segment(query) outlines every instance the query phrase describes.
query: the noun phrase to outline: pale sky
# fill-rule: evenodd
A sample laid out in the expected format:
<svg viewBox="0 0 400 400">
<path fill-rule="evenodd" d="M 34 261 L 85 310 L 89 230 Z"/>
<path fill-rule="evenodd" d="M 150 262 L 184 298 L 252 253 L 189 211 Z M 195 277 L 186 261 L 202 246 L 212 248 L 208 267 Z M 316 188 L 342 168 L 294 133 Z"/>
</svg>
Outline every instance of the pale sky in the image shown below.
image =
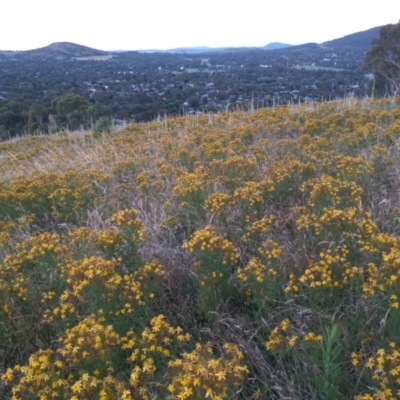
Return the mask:
<svg viewBox="0 0 400 400">
<path fill-rule="evenodd" d="M 280 42 L 292 44 L 315 42 L 319 43 L 373 27 L 398 22 L 400 18 L 400 0 L 380 0 L 369 4 L 361 0 L 338 0 L 327 2 L 319 0 L 248 0 L 244 1 L 226 0 L 202 0 L 198 1 L 172 0 L 31 0 L 0 0 L 0 50 L 27 50 L 46 46 L 53 42 L 67 41 L 103 50 L 131 50 L 202 46 L 219 47 L 263 46 L 271 42 Z"/>
</svg>

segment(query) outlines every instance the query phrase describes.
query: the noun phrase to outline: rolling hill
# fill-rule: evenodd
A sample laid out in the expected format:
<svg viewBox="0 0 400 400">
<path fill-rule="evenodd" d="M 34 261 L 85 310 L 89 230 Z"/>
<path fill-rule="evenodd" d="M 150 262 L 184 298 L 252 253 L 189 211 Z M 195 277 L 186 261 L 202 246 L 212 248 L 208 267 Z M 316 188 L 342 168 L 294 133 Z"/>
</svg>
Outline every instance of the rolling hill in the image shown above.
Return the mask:
<svg viewBox="0 0 400 400">
<path fill-rule="evenodd" d="M 261 48 L 265 50 L 272 50 L 285 48 L 292 47 L 292 45 L 278 42 L 273 42 L 271 43 L 270 43 Z"/>
<path fill-rule="evenodd" d="M 353 33 L 343 37 L 324 42 L 318 45 L 315 43 L 310 43 L 292 46 L 293 45 L 277 42 L 272 42 L 264 46 L 257 48 L 267 50 L 281 50 L 300 51 L 315 50 L 317 46 L 324 48 L 329 48 L 335 51 L 356 50 L 368 51 L 374 38 L 378 37 L 380 27 L 375 27 L 365 31 Z M 0 51 L 0 55 L 11 57 L 18 56 L 25 56 L 43 58 L 50 58 L 67 59 L 93 57 L 110 57 L 112 53 L 123 52 L 125 51 L 104 51 L 73 43 L 67 42 L 56 42 L 41 48 L 25 51 Z M 193 54 L 225 51 L 236 51 L 245 49 L 246 48 L 222 47 L 217 47 L 200 46 L 196 47 L 182 47 L 163 50 L 156 49 L 140 50 L 141 53 L 184 53 Z"/>
<path fill-rule="evenodd" d="M 37 57 L 46 57 L 69 58 L 87 57 L 100 56 L 105 56 L 109 54 L 104 51 L 99 50 L 85 46 L 72 43 L 68 42 L 56 42 L 45 47 L 25 52 L 29 55 Z"/>
<path fill-rule="evenodd" d="M 352 49 L 368 51 L 371 46 L 372 40 L 378 37 L 379 33 L 380 27 L 375 27 L 368 30 L 355 33 L 344 36 L 344 37 L 325 42 L 322 44 L 325 46 L 331 48 L 335 50 L 354 50 Z"/>
<path fill-rule="evenodd" d="M 88 57 L 100 57 L 109 56 L 108 52 L 73 43 L 67 42 L 56 42 L 41 48 L 24 51 L 4 51 L 0 53 L 6 56 L 13 57 L 17 56 L 17 57 L 42 58 L 71 59 L 75 58 Z"/>
</svg>

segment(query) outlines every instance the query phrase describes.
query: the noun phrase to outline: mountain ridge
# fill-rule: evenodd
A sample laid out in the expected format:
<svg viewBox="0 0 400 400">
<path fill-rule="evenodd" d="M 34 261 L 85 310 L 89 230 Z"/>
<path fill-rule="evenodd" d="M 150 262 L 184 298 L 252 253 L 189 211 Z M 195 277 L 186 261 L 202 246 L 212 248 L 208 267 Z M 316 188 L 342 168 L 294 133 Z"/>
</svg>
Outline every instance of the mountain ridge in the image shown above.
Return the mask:
<svg viewBox="0 0 400 400">
<path fill-rule="evenodd" d="M 76 59 L 88 57 L 97 57 L 100 59 L 105 56 L 113 57 L 111 55 L 123 52 L 136 51 L 143 53 L 181 53 L 194 54 L 227 51 L 239 51 L 244 49 L 279 50 L 303 51 L 311 47 L 329 48 L 334 51 L 339 49 L 344 50 L 357 50 L 368 51 L 371 46 L 373 39 L 379 36 L 380 26 L 366 30 L 353 33 L 345 36 L 320 43 L 308 43 L 297 45 L 293 45 L 277 42 L 272 42 L 264 46 L 258 47 L 217 47 L 215 48 L 206 46 L 188 47 L 181 47 L 164 50 L 155 49 L 141 50 L 126 50 L 106 51 L 100 50 L 86 46 L 69 42 L 54 42 L 47 46 L 31 50 L 19 51 L 0 50 L 0 55 L 7 56 L 15 56 L 26 55 L 32 57 L 45 58 L 72 59 Z"/>
</svg>

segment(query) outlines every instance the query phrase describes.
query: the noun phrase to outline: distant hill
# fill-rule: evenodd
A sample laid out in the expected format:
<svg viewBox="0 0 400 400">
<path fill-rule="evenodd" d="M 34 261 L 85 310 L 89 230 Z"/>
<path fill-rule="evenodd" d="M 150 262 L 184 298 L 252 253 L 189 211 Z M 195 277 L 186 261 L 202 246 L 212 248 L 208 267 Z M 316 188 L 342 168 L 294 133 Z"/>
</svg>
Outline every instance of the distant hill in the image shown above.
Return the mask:
<svg viewBox="0 0 400 400">
<path fill-rule="evenodd" d="M 319 44 L 313 43 L 309 43 L 293 46 L 292 45 L 278 42 L 273 42 L 261 47 L 249 47 L 245 48 L 225 47 L 210 47 L 206 46 L 190 47 L 182 47 L 165 50 L 154 49 L 144 50 L 139 50 L 140 53 L 178 53 L 195 54 L 215 52 L 233 52 L 251 49 L 276 50 L 294 52 L 318 51 L 318 49 L 330 49 L 334 51 L 367 51 L 370 49 L 372 40 L 379 36 L 380 27 L 375 27 L 368 30 L 347 35 L 341 38 L 332 40 Z M 44 47 L 32 50 L 24 51 L 0 51 L 0 56 L 5 57 L 16 57 L 25 56 L 37 58 L 79 59 L 83 60 L 92 59 L 97 59 L 99 60 L 113 58 L 112 54 L 116 55 L 126 51 L 104 51 L 68 42 L 57 42 Z"/>
<path fill-rule="evenodd" d="M 331 48 L 334 50 L 360 50 L 367 51 L 371 48 L 371 44 L 373 39 L 379 37 L 379 31 L 381 27 L 375 27 L 368 30 L 355 33 L 347 35 L 341 38 L 336 39 L 325 42 L 322 45 L 326 47 Z"/>
<path fill-rule="evenodd" d="M 176 48 L 165 50 L 165 52 L 172 53 L 200 53 L 218 51 L 223 50 L 223 48 L 214 48 L 206 46 L 200 46 L 196 47 L 186 47 Z"/>
<path fill-rule="evenodd" d="M 175 48 L 164 50 L 151 49 L 147 50 L 139 50 L 139 52 L 144 53 L 182 53 L 191 54 L 206 53 L 215 52 L 230 51 L 228 52 L 242 51 L 246 49 L 255 49 L 272 50 L 286 48 L 291 47 L 292 45 L 276 42 L 274 42 L 262 47 L 210 47 L 206 46 L 190 47 L 183 47 Z"/>
<path fill-rule="evenodd" d="M 307 54 L 309 55 L 326 52 L 328 50 L 339 52 L 356 52 L 360 53 L 368 51 L 371 47 L 372 40 L 379 36 L 380 27 L 375 27 L 368 30 L 347 35 L 343 37 L 321 43 L 307 43 L 303 44 L 278 48 L 274 49 L 284 55 Z"/>
<path fill-rule="evenodd" d="M 275 49 L 275 51 L 281 53 L 282 55 L 287 54 L 285 55 L 294 54 L 305 54 L 319 52 L 321 51 L 321 45 L 320 45 L 316 43 L 305 43 L 305 44 L 289 46 L 290 47 L 284 47 Z"/>
<path fill-rule="evenodd" d="M 199 46 L 197 47 L 183 47 L 175 48 L 164 50 L 157 49 L 139 50 L 140 53 L 177 53 L 194 54 L 203 53 L 216 52 L 230 50 L 235 52 L 236 48 L 216 48 L 205 46 Z"/>
<path fill-rule="evenodd" d="M 273 42 L 271 43 L 270 43 L 265 46 L 261 47 L 262 49 L 267 50 L 272 50 L 285 48 L 292 47 L 292 45 L 278 42 Z"/>
<path fill-rule="evenodd" d="M 30 57 L 41 58 L 73 59 L 74 58 L 100 57 L 109 56 L 109 53 L 107 52 L 76 44 L 68 42 L 56 42 L 41 48 L 31 50 L 18 52 L 14 52 L 17 54 Z"/>
</svg>

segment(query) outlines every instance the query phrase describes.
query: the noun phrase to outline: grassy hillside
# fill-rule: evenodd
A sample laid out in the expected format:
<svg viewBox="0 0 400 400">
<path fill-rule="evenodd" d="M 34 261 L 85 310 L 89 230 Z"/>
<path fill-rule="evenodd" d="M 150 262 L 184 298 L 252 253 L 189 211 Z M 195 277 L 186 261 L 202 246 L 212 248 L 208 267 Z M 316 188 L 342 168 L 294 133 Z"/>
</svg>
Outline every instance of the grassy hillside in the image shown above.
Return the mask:
<svg viewBox="0 0 400 400">
<path fill-rule="evenodd" d="M 323 43 L 323 45 L 336 50 L 361 50 L 367 51 L 371 48 L 372 40 L 379 37 L 379 32 L 381 27 L 379 26 L 363 31 L 344 36 L 344 37 L 328 41 Z"/>
<path fill-rule="evenodd" d="M 400 305 L 400 98 L 376 101 L 351 99 L 331 103 L 263 109 L 253 113 L 238 113 L 171 119 L 144 125 L 134 124 L 114 133 L 28 137 L 0 143 L 0 397 L 18 399 L 352 399 L 396 399 L 400 394 Z"/>
</svg>

